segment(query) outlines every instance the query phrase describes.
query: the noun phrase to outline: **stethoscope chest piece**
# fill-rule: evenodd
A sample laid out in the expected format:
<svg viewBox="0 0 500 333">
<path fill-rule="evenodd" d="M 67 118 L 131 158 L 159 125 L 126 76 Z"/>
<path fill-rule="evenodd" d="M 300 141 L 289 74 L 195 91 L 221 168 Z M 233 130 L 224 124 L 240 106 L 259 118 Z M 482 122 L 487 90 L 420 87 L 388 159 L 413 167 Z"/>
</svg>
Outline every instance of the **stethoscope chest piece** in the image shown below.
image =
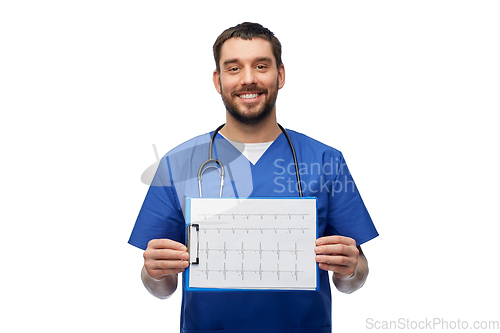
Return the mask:
<svg viewBox="0 0 500 333">
<path fill-rule="evenodd" d="M 224 177 L 225 173 L 224 168 L 221 161 L 217 159 L 211 158 L 208 159 L 202 163 L 199 169 L 197 178 L 198 180 L 198 186 L 200 198 L 202 197 L 202 187 L 201 183 L 202 179 L 202 176 L 205 171 L 210 168 L 214 168 L 218 169 L 220 178 L 220 192 L 219 197 L 222 197 L 222 191 L 224 183 Z M 211 163 L 213 163 L 217 164 L 217 166 L 213 165 L 208 166 L 206 165 Z"/>
</svg>

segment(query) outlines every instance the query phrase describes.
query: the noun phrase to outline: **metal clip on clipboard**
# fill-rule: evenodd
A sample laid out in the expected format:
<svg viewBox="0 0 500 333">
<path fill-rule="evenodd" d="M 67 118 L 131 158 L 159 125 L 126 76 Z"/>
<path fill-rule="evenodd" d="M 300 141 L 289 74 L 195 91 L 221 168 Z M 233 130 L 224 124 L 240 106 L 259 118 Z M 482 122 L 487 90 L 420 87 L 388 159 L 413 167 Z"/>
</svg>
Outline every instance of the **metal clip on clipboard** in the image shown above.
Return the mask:
<svg viewBox="0 0 500 333">
<path fill-rule="evenodd" d="M 188 252 L 190 256 L 189 259 L 189 263 L 192 264 L 199 264 L 199 224 L 191 224 L 187 226 L 187 242 Z"/>
</svg>

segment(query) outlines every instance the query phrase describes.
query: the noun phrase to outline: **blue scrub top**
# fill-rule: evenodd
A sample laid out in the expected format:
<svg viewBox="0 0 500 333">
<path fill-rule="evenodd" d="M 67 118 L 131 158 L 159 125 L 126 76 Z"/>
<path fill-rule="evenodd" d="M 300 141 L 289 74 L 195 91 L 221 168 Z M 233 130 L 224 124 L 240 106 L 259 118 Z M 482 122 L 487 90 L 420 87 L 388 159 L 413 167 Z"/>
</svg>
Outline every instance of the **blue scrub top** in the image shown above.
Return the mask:
<svg viewBox="0 0 500 333">
<path fill-rule="evenodd" d="M 181 315 L 181 332 L 224 332 L 231 333 L 262 332 L 282 333 L 289 332 L 331 332 L 331 296 L 328 272 L 319 269 L 319 291 L 186 291 L 184 280 Z M 358 191 L 341 152 L 297 132 L 288 131 L 296 151 L 304 196 L 317 197 L 318 215 L 318 236 L 339 235 L 354 238 L 359 245 L 379 235 L 378 234 Z M 145 250 L 149 241 L 155 239 L 166 238 L 185 243 L 185 222 L 184 217 L 185 197 L 199 197 L 197 181 L 198 168 L 208 157 L 210 133 L 194 138 L 178 146 L 163 157 L 148 192 L 129 240 L 130 244 Z M 215 155 L 224 165 L 226 171 L 223 197 L 299 197 L 292 153 L 285 136 L 281 133 L 254 166 L 230 143 L 218 133 L 214 145 Z M 203 197 L 219 197 L 220 179 L 217 169 L 211 168 L 204 173 L 202 183 Z"/>
</svg>

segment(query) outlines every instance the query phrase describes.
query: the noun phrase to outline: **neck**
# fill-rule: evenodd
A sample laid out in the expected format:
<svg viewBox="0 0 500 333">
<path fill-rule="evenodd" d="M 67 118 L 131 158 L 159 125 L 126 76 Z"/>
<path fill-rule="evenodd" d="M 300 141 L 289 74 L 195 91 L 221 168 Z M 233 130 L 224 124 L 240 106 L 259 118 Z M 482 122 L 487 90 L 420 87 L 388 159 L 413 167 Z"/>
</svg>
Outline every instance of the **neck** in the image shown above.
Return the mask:
<svg viewBox="0 0 500 333">
<path fill-rule="evenodd" d="M 275 111 L 273 112 L 264 120 L 256 124 L 245 124 L 240 122 L 235 119 L 227 112 L 226 120 L 226 124 L 220 131 L 225 137 L 231 140 L 246 143 L 260 143 L 273 141 L 280 135 L 281 131 L 277 124 Z"/>
</svg>

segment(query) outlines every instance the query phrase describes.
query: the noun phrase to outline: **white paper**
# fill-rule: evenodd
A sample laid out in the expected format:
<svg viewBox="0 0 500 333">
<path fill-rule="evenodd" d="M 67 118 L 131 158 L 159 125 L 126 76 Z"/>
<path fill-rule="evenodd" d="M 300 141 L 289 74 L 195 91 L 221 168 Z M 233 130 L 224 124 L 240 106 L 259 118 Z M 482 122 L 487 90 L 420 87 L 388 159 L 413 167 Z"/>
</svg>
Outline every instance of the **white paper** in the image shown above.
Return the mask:
<svg viewBox="0 0 500 333">
<path fill-rule="evenodd" d="M 192 263 L 198 258 L 198 264 L 191 264 L 189 268 L 189 288 L 266 289 L 293 289 L 312 290 L 316 289 L 317 275 L 317 266 L 315 261 L 316 217 L 316 202 L 315 198 L 243 199 L 221 198 L 214 199 L 202 198 L 191 198 L 190 203 L 189 218 L 188 222 L 191 235 L 189 249 Z"/>
</svg>

